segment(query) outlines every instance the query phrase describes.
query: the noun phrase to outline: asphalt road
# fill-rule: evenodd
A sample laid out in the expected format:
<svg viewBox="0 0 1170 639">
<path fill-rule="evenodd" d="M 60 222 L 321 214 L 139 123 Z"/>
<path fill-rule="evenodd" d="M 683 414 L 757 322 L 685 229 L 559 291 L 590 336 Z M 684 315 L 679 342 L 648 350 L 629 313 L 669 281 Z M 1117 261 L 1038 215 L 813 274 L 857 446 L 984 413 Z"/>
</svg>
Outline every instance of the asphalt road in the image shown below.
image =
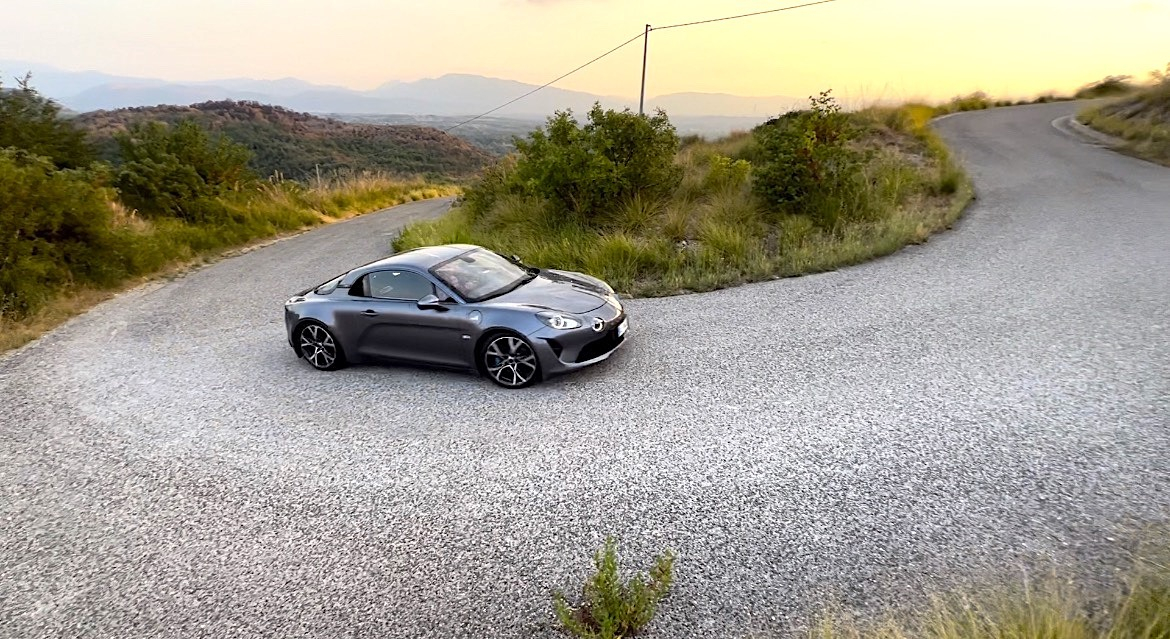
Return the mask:
<svg viewBox="0 0 1170 639">
<path fill-rule="evenodd" d="M 914 602 L 925 592 L 995 575 L 1018 578 L 1031 563 L 1089 560 L 1107 572 L 1129 531 L 1170 516 L 1170 171 L 1079 142 L 1049 124 L 1076 106 L 1053 104 L 956 115 L 937 124 L 977 179 L 979 200 L 956 229 L 886 259 L 838 272 L 692 296 L 632 301 L 631 343 L 604 365 L 524 391 L 505 391 L 472 376 L 392 367 L 354 367 L 329 375 L 312 370 L 286 346 L 280 306 L 289 293 L 385 253 L 389 234 L 406 219 L 434 214 L 445 202 L 418 203 L 311 232 L 111 300 L 0 363 L 0 637 L 473 637 L 550 636 L 551 588 L 577 588 L 605 534 L 618 535 L 626 561 L 643 566 L 663 547 L 677 551 L 676 588 L 652 627 L 656 637 L 741 637 L 785 629 L 827 596 L 865 607 Z"/>
</svg>

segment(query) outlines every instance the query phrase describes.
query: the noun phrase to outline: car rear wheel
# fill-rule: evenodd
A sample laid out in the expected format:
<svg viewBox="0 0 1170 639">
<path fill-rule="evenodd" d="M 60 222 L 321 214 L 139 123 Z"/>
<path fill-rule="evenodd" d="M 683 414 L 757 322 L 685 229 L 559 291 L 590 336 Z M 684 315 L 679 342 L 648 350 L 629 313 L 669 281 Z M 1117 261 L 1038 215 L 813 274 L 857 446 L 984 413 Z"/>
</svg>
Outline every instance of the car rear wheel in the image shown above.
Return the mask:
<svg viewBox="0 0 1170 639">
<path fill-rule="evenodd" d="M 481 360 L 484 372 L 496 384 L 509 388 L 520 388 L 532 385 L 540 379 L 540 365 L 535 352 L 530 344 L 519 336 L 508 334 L 501 334 L 489 338 L 481 352 Z"/>
<path fill-rule="evenodd" d="M 301 355 L 316 369 L 326 371 L 335 370 L 345 365 L 345 356 L 340 346 L 333 335 L 325 326 L 310 322 L 299 329 L 297 339 Z"/>
</svg>

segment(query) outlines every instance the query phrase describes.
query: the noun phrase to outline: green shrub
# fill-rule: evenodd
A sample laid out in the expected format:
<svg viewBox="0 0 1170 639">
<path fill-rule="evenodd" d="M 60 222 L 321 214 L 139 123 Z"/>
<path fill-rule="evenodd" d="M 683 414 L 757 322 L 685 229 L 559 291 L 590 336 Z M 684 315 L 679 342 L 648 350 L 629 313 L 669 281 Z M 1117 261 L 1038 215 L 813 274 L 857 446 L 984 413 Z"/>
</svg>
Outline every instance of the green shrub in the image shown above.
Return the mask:
<svg viewBox="0 0 1170 639">
<path fill-rule="evenodd" d="M 32 155 L 13 149 L 0 149 L 0 317 L 22 317 L 36 310 L 63 286 L 72 282 L 106 284 L 123 274 L 110 229 L 111 211 L 108 191 L 97 185 L 94 173 L 81 170 L 57 170 L 51 159 Z"/>
<path fill-rule="evenodd" d="M 516 140 L 517 153 L 513 166 L 499 167 L 488 172 L 484 180 L 468 190 L 467 203 L 475 214 L 485 213 L 500 194 L 509 193 L 537 196 L 547 200 L 563 212 L 575 214 L 584 220 L 592 220 L 611 212 L 615 207 L 637 195 L 651 199 L 666 199 L 681 179 L 681 170 L 674 161 L 679 142 L 675 130 L 663 112 L 647 117 L 624 111 L 605 110 L 596 104 L 590 111 L 586 125 L 580 125 L 568 110 L 548 118 L 546 126 L 531 133 L 528 138 Z"/>
<path fill-rule="evenodd" d="M 574 608 L 567 601 L 563 593 L 558 591 L 554 597 L 555 613 L 565 632 L 577 637 L 593 639 L 617 639 L 637 635 L 653 618 L 659 603 L 669 590 L 673 577 L 673 554 L 668 551 L 658 557 L 648 576 L 636 575 L 624 584 L 620 579 L 615 539 L 608 537 L 604 547 L 594 555 L 595 572 L 584 586 L 580 605 Z"/>
<path fill-rule="evenodd" d="M 849 144 L 857 136 L 858 130 L 848 115 L 841 112 L 840 107 L 827 91 L 812 99 L 810 110 L 789 112 L 756 128 L 757 158 L 753 165 L 753 189 L 774 210 L 792 213 L 805 213 L 826 227 L 836 226 L 840 217 L 848 217 L 850 212 L 842 209 L 844 196 L 851 190 L 864 160 L 864 155 Z"/>
<path fill-rule="evenodd" d="M 729 157 L 716 153 L 710 156 L 708 172 L 703 182 L 704 188 L 708 190 L 729 189 L 736 189 L 746 183 L 751 172 L 751 164 L 744 159 L 734 160 Z"/>
<path fill-rule="evenodd" d="M 223 137 L 213 137 L 192 120 L 184 120 L 172 126 L 159 122 L 149 122 L 133 126 L 128 132 L 118 135 L 117 139 L 123 163 L 116 182 L 123 202 L 149 216 L 169 216 L 199 223 L 215 222 L 224 216 L 224 208 L 214 203 L 214 198 L 253 185 L 256 179 L 247 168 L 250 153 L 246 148 Z"/>
<path fill-rule="evenodd" d="M 32 154 L 48 158 L 57 168 L 81 168 L 90 164 L 95 158 L 95 152 L 88 142 L 84 131 L 74 126 L 71 122 L 60 117 L 60 107 L 51 100 L 42 96 L 29 85 L 29 76 L 25 76 L 16 89 L 6 89 L 0 83 L 0 148 L 11 147 L 24 150 Z"/>
</svg>

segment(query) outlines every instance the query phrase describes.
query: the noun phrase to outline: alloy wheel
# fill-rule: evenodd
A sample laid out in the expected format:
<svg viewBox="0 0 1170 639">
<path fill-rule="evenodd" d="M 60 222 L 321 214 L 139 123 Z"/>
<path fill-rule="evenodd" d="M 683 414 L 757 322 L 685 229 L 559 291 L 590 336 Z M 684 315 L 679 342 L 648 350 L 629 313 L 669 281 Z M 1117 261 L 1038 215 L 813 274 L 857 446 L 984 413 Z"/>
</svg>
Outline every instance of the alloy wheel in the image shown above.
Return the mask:
<svg viewBox="0 0 1170 639">
<path fill-rule="evenodd" d="M 493 381 L 503 386 L 515 388 L 531 384 L 536 378 L 539 368 L 536 356 L 531 346 L 519 337 L 505 335 L 493 339 L 484 350 L 484 365 L 486 371 Z"/>
<path fill-rule="evenodd" d="M 315 324 L 311 324 L 303 328 L 300 334 L 300 347 L 302 355 L 316 368 L 320 370 L 328 370 L 334 366 L 338 359 L 338 350 L 335 340 L 328 330 L 321 326 Z"/>
</svg>

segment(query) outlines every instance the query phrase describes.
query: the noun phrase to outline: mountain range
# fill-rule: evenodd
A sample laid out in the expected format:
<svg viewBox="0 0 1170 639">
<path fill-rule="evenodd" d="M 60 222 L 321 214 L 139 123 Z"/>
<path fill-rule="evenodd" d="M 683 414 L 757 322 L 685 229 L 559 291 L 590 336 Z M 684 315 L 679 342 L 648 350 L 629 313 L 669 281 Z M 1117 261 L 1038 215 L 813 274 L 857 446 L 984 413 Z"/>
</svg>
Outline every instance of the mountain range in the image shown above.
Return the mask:
<svg viewBox="0 0 1170 639">
<path fill-rule="evenodd" d="M 538 87 L 513 80 L 465 74 L 451 74 L 409 82 L 391 81 L 370 90 L 356 90 L 334 85 L 321 85 L 294 78 L 270 80 L 235 78 L 207 81 L 181 82 L 113 75 L 96 71 L 69 71 L 40 64 L 12 60 L 0 62 L 0 72 L 9 77 L 32 72 L 32 87 L 69 109 L 80 112 L 155 105 L 187 105 L 206 101 L 247 100 L 313 113 L 467 116 L 483 113 Z M 663 108 L 672 118 L 716 116 L 762 120 L 804 104 L 805 100 L 784 96 L 750 97 L 716 93 L 675 93 L 648 98 L 647 109 Z M 568 108 L 580 114 L 597 102 L 608 108 L 637 108 L 637 99 L 548 87 L 497 111 L 493 115 L 542 119 L 555 111 Z"/>
</svg>

